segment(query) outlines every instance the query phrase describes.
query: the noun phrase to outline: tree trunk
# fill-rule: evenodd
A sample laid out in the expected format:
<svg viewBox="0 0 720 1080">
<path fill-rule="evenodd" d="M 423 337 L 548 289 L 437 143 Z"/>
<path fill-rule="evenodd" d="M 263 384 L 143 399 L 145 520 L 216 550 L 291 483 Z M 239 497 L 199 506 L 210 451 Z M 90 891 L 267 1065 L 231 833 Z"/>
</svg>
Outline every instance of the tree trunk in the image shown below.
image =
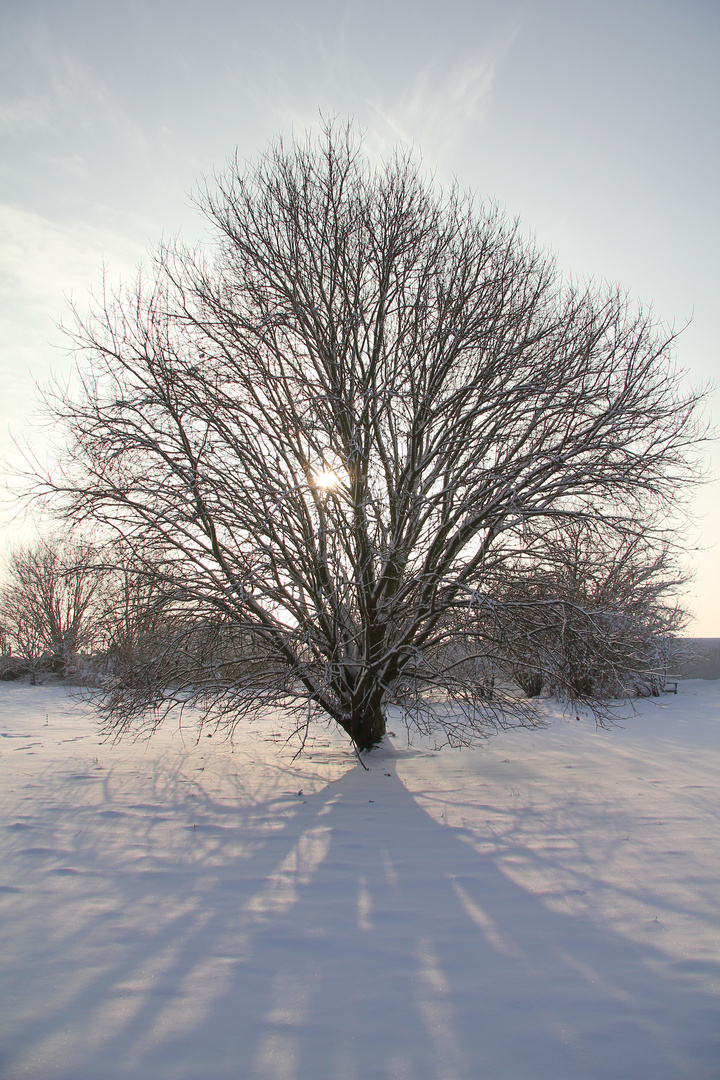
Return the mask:
<svg viewBox="0 0 720 1080">
<path fill-rule="evenodd" d="M 370 750 L 381 742 L 386 732 L 386 720 L 380 699 L 365 701 L 352 708 L 347 723 L 341 724 L 353 740 L 358 750 L 363 751 Z"/>
</svg>

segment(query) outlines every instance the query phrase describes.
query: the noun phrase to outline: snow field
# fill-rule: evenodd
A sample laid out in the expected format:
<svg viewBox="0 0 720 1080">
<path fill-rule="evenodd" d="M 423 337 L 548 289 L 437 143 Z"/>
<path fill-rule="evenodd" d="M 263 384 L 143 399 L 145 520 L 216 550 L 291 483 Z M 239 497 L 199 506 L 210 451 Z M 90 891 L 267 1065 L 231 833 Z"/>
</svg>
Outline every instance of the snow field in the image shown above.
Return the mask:
<svg viewBox="0 0 720 1080">
<path fill-rule="evenodd" d="M 637 714 L 608 732 L 549 711 L 549 729 L 506 733 L 473 750 L 407 749 L 400 725 L 363 770 L 338 734 L 318 728 L 306 755 L 294 761 L 277 717 L 260 721 L 229 744 L 168 726 L 149 742 L 101 744 L 87 708 L 57 687 L 0 686 L 0 1076 L 8 1080 L 540 1080 L 718 1080 L 720 1064 L 720 683 L 689 682 L 674 696 L 639 703 Z"/>
</svg>

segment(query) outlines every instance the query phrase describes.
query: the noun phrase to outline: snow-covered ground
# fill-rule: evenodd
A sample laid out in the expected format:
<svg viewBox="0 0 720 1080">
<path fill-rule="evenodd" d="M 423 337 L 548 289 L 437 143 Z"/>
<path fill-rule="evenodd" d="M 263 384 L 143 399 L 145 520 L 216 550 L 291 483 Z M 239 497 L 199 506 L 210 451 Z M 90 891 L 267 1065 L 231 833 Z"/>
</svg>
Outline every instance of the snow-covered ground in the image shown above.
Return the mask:
<svg viewBox="0 0 720 1080">
<path fill-rule="evenodd" d="M 308 753 L 297 761 L 271 737 L 273 722 L 260 723 L 234 744 L 166 729 L 147 743 L 100 744 L 87 711 L 58 688 L 0 685 L 0 913 L 2 936 L 0 1075 L 6 1080 L 472 1080 L 718 1080 L 720 1070 L 720 683 L 687 682 L 676 696 L 640 703 L 638 714 L 610 732 L 556 716 L 547 731 L 505 733 L 475 751 L 407 749 L 401 731 L 361 769 L 340 738 L 321 729 Z"/>
</svg>

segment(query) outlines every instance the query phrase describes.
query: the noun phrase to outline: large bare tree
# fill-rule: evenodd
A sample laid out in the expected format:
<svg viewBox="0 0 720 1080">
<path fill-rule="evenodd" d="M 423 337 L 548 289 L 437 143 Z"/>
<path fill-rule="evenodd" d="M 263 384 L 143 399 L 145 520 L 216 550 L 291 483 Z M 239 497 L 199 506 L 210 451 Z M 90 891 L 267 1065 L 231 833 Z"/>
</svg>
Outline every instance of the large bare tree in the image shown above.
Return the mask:
<svg viewBox="0 0 720 1080">
<path fill-rule="evenodd" d="M 439 726 L 455 741 L 529 716 L 526 698 L 508 676 L 519 665 L 509 628 L 518 621 L 506 584 L 539 572 L 528 536 L 591 522 L 606 534 L 663 549 L 679 492 L 693 476 L 692 453 L 698 442 L 697 395 L 683 390 L 672 360 L 673 336 L 619 290 L 564 281 L 551 260 L 497 211 L 453 190 L 443 193 L 402 153 L 374 168 L 349 128 L 329 127 L 320 140 L 273 145 L 254 168 L 231 163 L 199 199 L 213 235 L 203 249 L 162 246 L 150 275 L 140 274 L 133 288 L 102 292 L 90 317 L 76 318 L 79 385 L 47 397 L 64 448 L 57 466 L 39 485 L 74 523 L 121 537 L 161 579 L 167 618 L 153 650 L 108 681 L 103 702 L 107 718 L 119 731 L 176 702 L 196 701 L 232 723 L 263 704 L 280 702 L 332 717 L 362 750 L 382 739 L 388 705 L 401 705 L 410 721 Z M 557 605 L 527 589 L 522 611 L 557 624 Z M 575 699 L 592 696 L 558 661 L 552 680 Z M 591 597 L 572 597 L 592 621 Z"/>
</svg>

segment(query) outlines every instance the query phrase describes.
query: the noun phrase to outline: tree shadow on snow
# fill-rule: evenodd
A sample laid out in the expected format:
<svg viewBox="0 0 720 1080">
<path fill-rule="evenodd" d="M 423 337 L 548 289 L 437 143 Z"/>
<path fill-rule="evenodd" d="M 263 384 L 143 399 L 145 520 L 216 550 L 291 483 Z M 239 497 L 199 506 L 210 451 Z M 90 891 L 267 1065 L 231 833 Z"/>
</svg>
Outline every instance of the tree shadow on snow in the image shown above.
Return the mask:
<svg viewBox="0 0 720 1080">
<path fill-rule="evenodd" d="M 190 829 L 173 819 L 174 808 L 188 804 L 178 776 L 167 777 L 163 795 L 136 818 L 146 832 L 118 845 L 117 876 L 112 876 L 113 852 L 75 852 L 77 919 L 68 896 L 64 942 L 45 943 L 39 926 L 35 963 L 53 976 L 40 984 L 36 1016 L 14 1028 L 6 1069 L 10 1079 L 54 1076 L 61 1080 L 369 1080 L 460 1080 L 482 1077 L 513 1080 L 637 1080 L 712 1076 L 720 1052 L 716 1003 L 684 968 L 652 945 L 642 945 L 583 915 L 559 913 L 506 876 L 491 856 L 478 854 L 465 831 L 440 825 L 421 808 L 396 775 L 393 758 L 378 757 L 367 772 L 358 767 L 298 805 L 270 831 L 261 828 L 267 809 L 262 798 L 239 810 L 207 799 L 194 804 L 196 849 L 177 863 L 158 854 L 147 858 L 148 829 Z M 93 909 L 93 864 L 113 903 Z M 116 815 L 121 829 L 130 810 L 105 803 L 101 814 Z M 125 864 L 135 847 L 144 854 L 132 868 Z"/>
</svg>

